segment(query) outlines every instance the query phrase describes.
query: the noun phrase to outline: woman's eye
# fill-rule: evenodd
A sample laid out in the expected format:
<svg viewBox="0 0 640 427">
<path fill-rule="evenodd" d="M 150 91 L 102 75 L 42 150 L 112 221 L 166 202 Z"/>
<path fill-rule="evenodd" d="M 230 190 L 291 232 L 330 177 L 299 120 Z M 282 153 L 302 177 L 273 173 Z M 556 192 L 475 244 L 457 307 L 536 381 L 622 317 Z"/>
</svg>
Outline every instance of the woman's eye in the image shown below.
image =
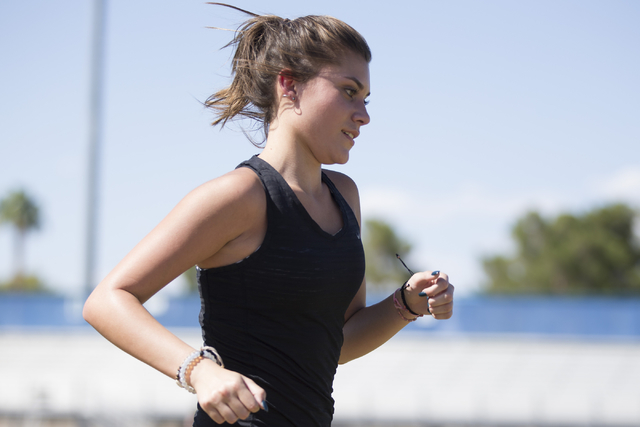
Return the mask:
<svg viewBox="0 0 640 427">
<path fill-rule="evenodd" d="M 345 91 L 347 95 L 348 96 L 353 99 L 357 94 L 358 92 L 358 90 L 353 88 L 346 88 Z M 369 99 L 367 98 L 364 99 L 364 104 L 365 106 L 369 104 Z"/>
</svg>

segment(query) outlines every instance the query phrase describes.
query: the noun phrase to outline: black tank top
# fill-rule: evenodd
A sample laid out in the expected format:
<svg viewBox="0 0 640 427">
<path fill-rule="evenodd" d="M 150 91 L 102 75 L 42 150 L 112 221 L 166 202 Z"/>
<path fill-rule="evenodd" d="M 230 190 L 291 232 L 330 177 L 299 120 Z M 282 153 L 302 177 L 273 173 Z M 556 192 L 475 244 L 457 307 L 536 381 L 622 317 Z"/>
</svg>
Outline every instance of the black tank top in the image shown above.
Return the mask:
<svg viewBox="0 0 640 427">
<path fill-rule="evenodd" d="M 249 377 L 266 390 L 269 412 L 261 411 L 236 424 L 242 426 L 297 427 L 330 426 L 333 415 L 332 385 L 343 342 L 344 313 L 360 287 L 364 276 L 365 262 L 359 227 L 354 213 L 329 178 L 323 172 L 322 180 L 328 187 L 343 216 L 343 228 L 334 235 L 325 232 L 310 216 L 281 175 L 265 161 L 255 156 L 238 166 L 252 168 L 262 181 L 266 194 L 268 226 L 264 241 L 256 252 L 238 263 L 217 268 L 199 270 L 198 278 L 201 300 L 200 320 L 204 342 L 218 350 L 227 368 Z M 217 426 L 198 405 L 194 426 Z"/>
</svg>

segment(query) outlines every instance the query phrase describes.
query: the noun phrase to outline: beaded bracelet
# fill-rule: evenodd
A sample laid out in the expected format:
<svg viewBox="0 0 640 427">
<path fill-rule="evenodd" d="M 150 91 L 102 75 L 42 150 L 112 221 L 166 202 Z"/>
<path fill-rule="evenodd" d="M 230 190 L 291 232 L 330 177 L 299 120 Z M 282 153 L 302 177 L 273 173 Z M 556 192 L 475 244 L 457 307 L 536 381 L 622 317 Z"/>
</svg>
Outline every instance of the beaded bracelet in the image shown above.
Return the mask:
<svg viewBox="0 0 640 427">
<path fill-rule="evenodd" d="M 393 294 L 394 307 L 395 307 L 398 314 L 403 320 L 407 322 L 411 322 L 415 321 L 418 317 L 422 316 L 418 316 L 414 318 L 408 318 L 403 315 L 402 312 L 407 310 L 406 307 L 399 302 L 396 296 L 396 292 L 399 290 L 395 290 Z"/>
<path fill-rule="evenodd" d="M 200 351 L 195 351 L 188 356 L 183 362 L 178 369 L 176 379 L 177 385 L 193 393 L 194 389 L 187 384 L 185 379 L 185 375 L 186 371 L 193 361 L 200 356 Z"/>
<path fill-rule="evenodd" d="M 188 384 L 187 378 L 189 378 L 192 371 L 199 362 L 205 358 L 210 359 L 220 366 L 224 367 L 221 357 L 213 347 L 206 346 L 198 350 L 193 352 L 186 358 L 178 369 L 176 379 L 177 385 L 185 389 L 191 393 L 195 394 L 196 392 L 192 386 Z"/>
<path fill-rule="evenodd" d="M 184 373 L 183 380 L 181 381 L 181 385 L 186 385 L 184 388 L 191 393 L 195 393 L 195 390 L 190 384 L 191 373 L 197 364 L 204 359 L 203 357 L 199 355 L 199 356 L 192 361 L 187 367 Z"/>
<path fill-rule="evenodd" d="M 221 357 L 220 356 L 216 349 L 210 346 L 205 346 L 201 349 L 203 353 L 202 356 L 213 361 L 221 367 L 224 368 L 224 364 Z"/>
</svg>

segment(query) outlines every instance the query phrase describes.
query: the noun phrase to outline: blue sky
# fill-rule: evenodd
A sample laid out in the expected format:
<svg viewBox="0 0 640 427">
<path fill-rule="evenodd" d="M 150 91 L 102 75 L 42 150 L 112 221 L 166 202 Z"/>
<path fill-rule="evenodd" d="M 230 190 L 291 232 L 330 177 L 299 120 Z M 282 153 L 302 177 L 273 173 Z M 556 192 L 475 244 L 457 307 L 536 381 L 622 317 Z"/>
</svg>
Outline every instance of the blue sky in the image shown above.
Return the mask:
<svg viewBox="0 0 640 427">
<path fill-rule="evenodd" d="M 392 223 L 415 247 L 408 261 L 416 268 L 440 269 L 448 273 L 461 295 L 476 291 L 484 279 L 479 260 L 484 255 L 509 251 L 511 224 L 526 211 L 534 208 L 548 215 L 568 211 L 577 213 L 619 200 L 640 208 L 640 3 L 636 1 L 372 1 L 366 3 L 331 0 L 320 2 L 241 0 L 233 4 L 258 13 L 271 13 L 290 18 L 310 14 L 328 14 L 344 20 L 362 33 L 372 47 L 370 121 L 358 139 L 348 164 L 334 168 L 354 177 L 360 189 L 364 218 L 380 217 Z M 98 261 L 98 277 L 103 277 L 190 189 L 231 169 L 257 151 L 236 128 L 220 131 L 208 125 L 211 116 L 199 103 L 228 82 L 230 50 L 218 50 L 229 41 L 232 33 L 205 28 L 211 26 L 234 28 L 245 18 L 241 14 L 193 0 L 112 0 L 108 3 L 104 131 L 102 153 Z M 61 292 L 72 294 L 82 289 L 91 25 L 91 1 L 22 1 L 0 2 L 0 198 L 15 188 L 25 188 L 42 207 L 42 229 L 28 236 L 26 265 Z M 11 275 L 11 232 L 7 226 L 0 228 L 0 279 Z"/>
</svg>

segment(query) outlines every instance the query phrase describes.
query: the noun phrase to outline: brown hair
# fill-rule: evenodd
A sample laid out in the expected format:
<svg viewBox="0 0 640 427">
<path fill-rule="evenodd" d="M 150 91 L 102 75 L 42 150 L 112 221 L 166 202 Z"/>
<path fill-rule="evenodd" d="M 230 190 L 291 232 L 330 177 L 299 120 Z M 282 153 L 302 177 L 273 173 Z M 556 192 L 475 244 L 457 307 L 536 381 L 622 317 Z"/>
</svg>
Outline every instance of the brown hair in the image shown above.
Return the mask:
<svg viewBox="0 0 640 427">
<path fill-rule="evenodd" d="M 369 63 L 371 59 L 371 52 L 364 38 L 354 29 L 342 21 L 329 16 L 306 16 L 291 20 L 272 15 L 259 15 L 222 3 L 209 3 L 233 8 L 253 16 L 239 27 L 233 40 L 224 47 L 235 47 L 232 65 L 233 80 L 230 86 L 215 93 L 205 101 L 205 106 L 214 110 L 216 118 L 211 124 L 224 126 L 229 120 L 239 116 L 254 119 L 262 125 L 266 137 L 269 125 L 275 117 L 277 104 L 275 92 L 277 76 L 285 69 L 289 71 L 292 78 L 303 83 L 316 76 L 322 66 L 339 63 L 342 56 L 347 53 L 360 54 Z"/>
</svg>

